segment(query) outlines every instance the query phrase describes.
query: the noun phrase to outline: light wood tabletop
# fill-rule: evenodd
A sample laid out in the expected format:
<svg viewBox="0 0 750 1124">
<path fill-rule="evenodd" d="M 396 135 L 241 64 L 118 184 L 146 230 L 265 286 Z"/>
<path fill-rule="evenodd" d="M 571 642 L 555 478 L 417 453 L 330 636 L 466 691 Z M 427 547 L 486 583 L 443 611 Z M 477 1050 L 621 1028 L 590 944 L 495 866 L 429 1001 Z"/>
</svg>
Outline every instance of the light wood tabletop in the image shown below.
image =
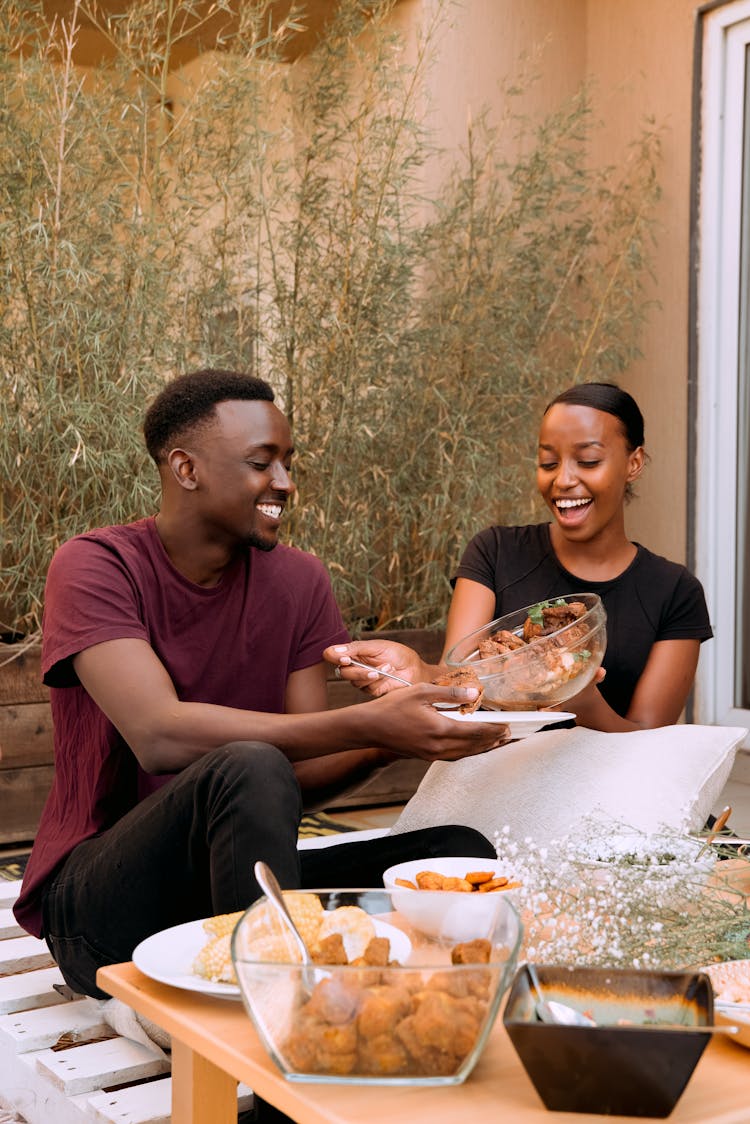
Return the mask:
<svg viewBox="0 0 750 1124">
<path fill-rule="evenodd" d="M 97 975 L 99 986 L 169 1032 L 172 1037 L 172 1120 L 177 1124 L 236 1124 L 236 1083 L 240 1080 L 300 1124 L 413 1124 L 417 1121 L 447 1124 L 470 1118 L 473 1124 L 495 1124 L 500 1120 L 531 1124 L 551 1119 L 523 1069 L 499 1017 L 477 1067 L 463 1085 L 448 1087 L 374 1087 L 292 1083 L 284 1079 L 264 1050 L 240 1001 L 212 998 L 152 981 L 129 962 L 102 968 Z M 709 1044 L 670 1119 L 670 1124 L 747 1124 L 750 1119 L 750 1050 L 716 1036 Z M 583 1124 L 634 1118 L 565 1113 L 560 1119 Z"/>
</svg>

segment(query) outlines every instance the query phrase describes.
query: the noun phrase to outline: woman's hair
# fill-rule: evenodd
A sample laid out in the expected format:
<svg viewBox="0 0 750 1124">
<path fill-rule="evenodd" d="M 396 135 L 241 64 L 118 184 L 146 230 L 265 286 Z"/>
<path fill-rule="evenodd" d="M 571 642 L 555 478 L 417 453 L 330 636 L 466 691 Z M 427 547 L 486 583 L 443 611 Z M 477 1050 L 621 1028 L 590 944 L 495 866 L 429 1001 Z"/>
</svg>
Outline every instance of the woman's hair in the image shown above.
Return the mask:
<svg viewBox="0 0 750 1124">
<path fill-rule="evenodd" d="M 633 397 L 614 383 L 592 382 L 575 385 L 563 391 L 545 407 L 545 414 L 555 405 L 560 404 L 585 406 L 611 414 L 619 420 L 630 453 L 644 443 L 644 420 L 641 411 Z"/>
<path fill-rule="evenodd" d="M 158 465 L 162 462 L 173 442 L 187 433 L 212 422 L 217 404 L 229 400 L 274 401 L 274 390 L 263 380 L 242 372 L 208 368 L 181 375 L 168 382 L 146 412 L 143 428 L 147 449 Z"/>
</svg>

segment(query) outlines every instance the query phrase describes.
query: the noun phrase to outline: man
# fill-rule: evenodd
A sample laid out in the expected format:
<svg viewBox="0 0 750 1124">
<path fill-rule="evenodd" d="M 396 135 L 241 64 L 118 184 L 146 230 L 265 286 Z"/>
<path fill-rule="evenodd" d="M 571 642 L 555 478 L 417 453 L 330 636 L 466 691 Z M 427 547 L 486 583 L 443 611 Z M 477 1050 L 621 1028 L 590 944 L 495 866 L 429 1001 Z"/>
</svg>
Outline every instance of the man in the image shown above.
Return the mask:
<svg viewBox="0 0 750 1124">
<path fill-rule="evenodd" d="M 292 761 L 320 771 L 320 758 L 366 752 L 368 747 L 434 760 L 482 752 L 498 742 L 497 728 L 450 722 L 431 703 L 467 701 L 475 691 L 419 685 L 361 706 L 326 712 L 324 648 L 348 639 L 324 567 L 311 555 L 277 544 L 285 507 L 295 488 L 289 476 L 293 451 L 290 430 L 268 384 L 241 373 L 207 370 L 183 376 L 168 384 L 148 410 L 144 426 L 146 444 L 159 469 L 162 495 L 157 516 L 77 536 L 61 547 L 51 563 L 46 589 L 42 670 L 50 691 L 55 736 L 56 774 L 15 909 L 19 922 L 33 934 L 44 935 L 68 984 L 78 992 L 102 997 L 95 981 L 98 966 L 129 959 L 136 944 L 156 931 L 203 916 L 245 908 L 259 893 L 252 871 L 256 859 L 268 862 L 284 887 L 379 884 L 383 868 L 400 859 L 450 853 L 492 857 L 494 850 L 485 838 L 463 828 L 444 828 L 302 853 L 296 848 L 301 796 Z"/>
</svg>

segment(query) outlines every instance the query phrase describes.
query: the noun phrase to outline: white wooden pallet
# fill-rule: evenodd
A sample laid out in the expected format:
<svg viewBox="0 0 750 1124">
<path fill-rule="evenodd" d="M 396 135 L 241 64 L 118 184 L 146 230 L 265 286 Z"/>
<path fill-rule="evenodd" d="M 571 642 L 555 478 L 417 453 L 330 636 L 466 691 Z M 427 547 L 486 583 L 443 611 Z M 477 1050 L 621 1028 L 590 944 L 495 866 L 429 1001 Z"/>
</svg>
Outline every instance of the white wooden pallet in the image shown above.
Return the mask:
<svg viewBox="0 0 750 1124">
<path fill-rule="evenodd" d="M 0 1099 L 31 1124 L 171 1124 L 171 1081 L 168 1062 L 160 1051 L 117 1035 L 103 1023 L 98 1005 L 93 999 L 66 997 L 64 982 L 44 942 L 24 934 L 15 924 L 11 911 L 21 883 L 0 880 Z M 244 1085 L 238 1087 L 238 1110 L 252 1107 L 252 1092 Z M 64 1039 L 65 1048 L 53 1049 Z"/>
</svg>

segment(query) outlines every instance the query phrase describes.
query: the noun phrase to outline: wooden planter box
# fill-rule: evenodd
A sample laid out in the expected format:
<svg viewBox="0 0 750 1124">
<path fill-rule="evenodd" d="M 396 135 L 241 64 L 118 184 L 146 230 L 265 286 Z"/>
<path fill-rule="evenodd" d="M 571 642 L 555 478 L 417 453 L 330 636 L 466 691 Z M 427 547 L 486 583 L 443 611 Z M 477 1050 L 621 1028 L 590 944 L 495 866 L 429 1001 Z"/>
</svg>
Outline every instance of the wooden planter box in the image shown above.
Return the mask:
<svg viewBox="0 0 750 1124">
<path fill-rule="evenodd" d="M 22 646 L 0 645 L 0 845 L 33 841 L 53 775 L 53 737 L 48 689 L 41 683 L 40 649 L 36 647 L 24 650 Z M 377 638 L 397 640 L 415 648 L 427 662 L 438 663 L 442 648 L 443 632 L 427 630 L 395 630 L 376 633 Z M 329 707 L 336 708 L 365 701 L 365 697 L 348 683 L 335 679 L 331 667 L 328 684 Z M 362 638 L 372 638 L 376 634 L 365 634 Z"/>
<path fill-rule="evenodd" d="M 24 842 L 33 839 L 53 775 L 53 741 L 48 689 L 41 682 L 39 647 L 24 650 L 22 646 L 0 645 L 0 843 Z"/>
</svg>

